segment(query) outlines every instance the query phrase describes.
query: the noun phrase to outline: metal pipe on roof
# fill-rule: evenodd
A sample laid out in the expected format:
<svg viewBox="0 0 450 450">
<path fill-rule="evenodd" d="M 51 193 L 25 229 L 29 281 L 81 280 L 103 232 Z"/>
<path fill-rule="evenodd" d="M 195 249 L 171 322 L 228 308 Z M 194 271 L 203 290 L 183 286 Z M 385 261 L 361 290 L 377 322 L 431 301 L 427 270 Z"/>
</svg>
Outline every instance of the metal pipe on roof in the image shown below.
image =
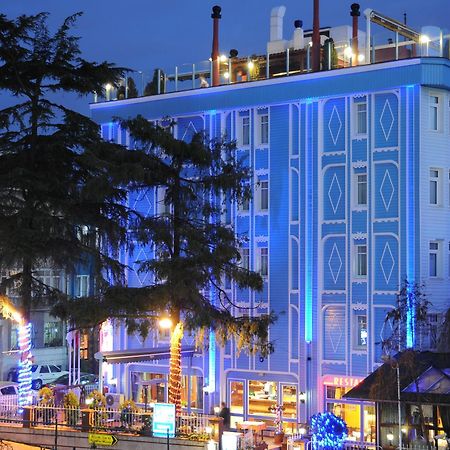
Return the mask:
<svg viewBox="0 0 450 450">
<path fill-rule="evenodd" d="M 313 23 L 312 46 L 312 71 L 320 71 L 320 30 L 319 7 L 319 0 L 314 0 L 313 13 Z"/>
<path fill-rule="evenodd" d="M 220 83 L 220 74 L 219 39 L 219 20 L 221 17 L 221 6 L 215 5 L 212 9 L 211 17 L 213 20 L 213 38 L 211 60 L 212 58 L 212 86 L 218 86 Z"/>
<path fill-rule="evenodd" d="M 353 3 L 351 6 L 351 10 L 350 14 L 352 17 L 352 50 L 353 56 L 352 60 L 354 66 L 358 64 L 358 22 L 360 14 L 360 5 L 357 3 Z"/>
</svg>

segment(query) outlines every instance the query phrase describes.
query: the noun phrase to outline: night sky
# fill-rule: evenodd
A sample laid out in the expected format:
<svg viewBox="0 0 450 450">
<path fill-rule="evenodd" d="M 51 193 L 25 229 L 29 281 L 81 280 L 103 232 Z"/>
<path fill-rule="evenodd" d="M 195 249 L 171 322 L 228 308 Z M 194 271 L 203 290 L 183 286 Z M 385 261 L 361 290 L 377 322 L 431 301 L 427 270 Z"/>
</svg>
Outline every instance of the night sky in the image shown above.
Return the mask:
<svg viewBox="0 0 450 450">
<path fill-rule="evenodd" d="M 126 1 L 108 0 L 3 0 L 1 12 L 12 18 L 22 14 L 32 14 L 43 11 L 51 13 L 51 25 L 57 26 L 68 15 L 80 11 L 85 13 L 78 21 L 75 31 L 81 38 L 81 48 L 85 59 L 98 61 L 107 60 L 126 67 L 144 72 L 144 83 L 150 80 L 154 68 L 159 67 L 165 69 L 167 73 L 173 73 L 175 65 L 189 64 L 208 60 L 211 52 L 212 21 L 210 17 L 212 5 L 219 4 L 222 8 L 222 18 L 220 22 L 220 50 L 227 54 L 232 47 L 238 49 L 240 56 L 264 53 L 269 35 L 269 20 L 271 7 L 285 5 L 287 9 L 284 21 L 284 39 L 291 39 L 294 19 L 303 19 L 305 29 L 312 28 L 312 10 L 313 0 L 175 0 L 130 0 Z M 444 28 L 450 28 L 450 0 L 360 0 L 361 11 L 369 7 L 403 22 L 403 12 L 407 13 L 408 24 L 419 31 L 422 25 L 434 25 Z M 332 0 L 321 0 L 321 26 L 351 25 L 350 8 L 352 1 Z M 88 113 L 87 100 L 74 104 L 71 99 L 72 106 L 84 113 Z M 360 29 L 365 29 L 365 18 L 361 15 Z M 138 87 L 141 83 L 141 74 L 135 76 Z M 374 27 L 374 32 L 381 33 L 382 28 Z"/>
</svg>

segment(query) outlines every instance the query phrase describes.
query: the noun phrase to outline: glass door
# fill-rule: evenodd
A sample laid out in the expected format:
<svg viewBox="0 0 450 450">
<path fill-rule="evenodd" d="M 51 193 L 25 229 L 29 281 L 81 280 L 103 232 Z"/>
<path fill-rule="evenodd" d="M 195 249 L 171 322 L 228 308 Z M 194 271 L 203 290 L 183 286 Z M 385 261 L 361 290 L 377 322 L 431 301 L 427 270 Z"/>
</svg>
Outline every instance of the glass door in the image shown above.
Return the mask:
<svg viewBox="0 0 450 450">
<path fill-rule="evenodd" d="M 236 428 L 236 423 L 240 423 L 244 421 L 245 408 L 246 390 L 246 384 L 244 380 L 228 380 L 229 405 L 231 416 L 231 428 Z"/>
<path fill-rule="evenodd" d="M 282 394 L 283 417 L 284 427 L 286 432 L 295 433 L 297 426 L 297 417 L 298 393 L 297 386 L 292 384 L 282 384 L 281 388 Z"/>
</svg>

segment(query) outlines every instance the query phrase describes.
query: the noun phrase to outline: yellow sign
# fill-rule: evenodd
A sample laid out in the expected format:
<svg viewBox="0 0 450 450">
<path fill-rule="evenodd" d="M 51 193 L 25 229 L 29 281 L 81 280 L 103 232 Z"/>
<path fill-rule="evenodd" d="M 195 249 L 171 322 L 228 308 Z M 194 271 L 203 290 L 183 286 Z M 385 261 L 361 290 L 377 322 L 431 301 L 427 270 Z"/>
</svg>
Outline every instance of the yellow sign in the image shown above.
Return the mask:
<svg viewBox="0 0 450 450">
<path fill-rule="evenodd" d="M 93 433 L 89 433 L 88 436 L 88 443 L 93 444 L 101 446 L 111 446 L 115 445 L 118 441 L 117 437 L 115 435 L 107 434 Z"/>
</svg>

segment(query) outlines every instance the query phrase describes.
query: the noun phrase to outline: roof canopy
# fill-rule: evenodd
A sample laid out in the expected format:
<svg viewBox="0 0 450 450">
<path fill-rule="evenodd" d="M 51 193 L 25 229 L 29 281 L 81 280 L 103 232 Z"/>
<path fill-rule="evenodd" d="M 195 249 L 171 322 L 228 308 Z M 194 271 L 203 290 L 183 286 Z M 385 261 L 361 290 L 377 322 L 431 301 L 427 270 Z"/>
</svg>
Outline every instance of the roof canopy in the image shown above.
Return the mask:
<svg viewBox="0 0 450 450">
<path fill-rule="evenodd" d="M 112 351 L 98 352 L 95 354 L 95 358 L 111 364 L 132 363 L 148 361 L 161 360 L 170 358 L 170 347 L 155 347 L 153 348 L 132 349 L 126 350 Z M 194 346 L 186 346 L 181 348 L 181 357 L 191 357 L 200 353 Z"/>
<path fill-rule="evenodd" d="M 411 350 L 396 354 L 391 360 L 386 362 L 343 396 L 347 398 L 384 402 L 397 401 L 397 365 L 399 368 L 398 372 L 400 383 L 400 400 L 413 403 L 419 401 L 423 403 L 442 404 L 450 404 L 450 353 L 417 352 Z"/>
</svg>

